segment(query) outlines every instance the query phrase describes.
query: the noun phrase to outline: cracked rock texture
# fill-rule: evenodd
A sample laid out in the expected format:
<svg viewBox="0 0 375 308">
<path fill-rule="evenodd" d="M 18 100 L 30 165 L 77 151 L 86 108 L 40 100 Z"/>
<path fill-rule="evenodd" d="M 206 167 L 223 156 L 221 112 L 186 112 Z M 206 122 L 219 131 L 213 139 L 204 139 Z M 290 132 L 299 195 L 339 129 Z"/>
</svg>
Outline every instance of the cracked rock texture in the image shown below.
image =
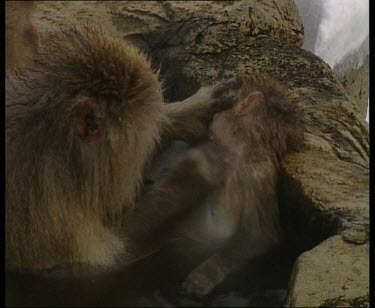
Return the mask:
<svg viewBox="0 0 375 308">
<path fill-rule="evenodd" d="M 366 55 L 362 65 L 358 65 L 355 61 L 350 61 L 351 59 L 346 59 L 346 61 L 335 67 L 334 70 L 340 81 L 343 85 L 349 94 L 356 100 L 358 105 L 359 111 L 362 117 L 365 118 L 367 113 L 367 106 L 369 102 L 369 54 Z M 346 65 L 345 73 L 338 72 L 342 66 L 344 70 Z"/>
<path fill-rule="evenodd" d="M 368 243 L 363 245 L 353 245 L 344 241 L 340 236 L 337 235 L 330 238 L 311 250 L 302 254 L 296 263 L 292 276 L 292 281 L 294 281 L 288 301 L 287 306 L 292 307 L 310 307 L 331 306 L 350 307 L 364 305 L 368 304 L 369 298 L 369 247 Z M 324 288 L 317 290 L 316 286 L 317 282 L 321 283 Z M 314 260 L 321 260 L 319 267 Z"/>
<path fill-rule="evenodd" d="M 291 278 L 287 306 L 330 306 L 355 305 L 368 302 L 369 164 L 369 134 L 368 125 L 358 110 L 356 103 L 335 76 L 330 67 L 315 55 L 300 48 L 303 42 L 303 28 L 294 1 L 249 0 L 245 1 L 134 2 L 98 1 L 68 2 L 58 1 L 38 3 L 35 21 L 41 32 L 43 42 L 43 31 L 55 29 L 63 25 L 80 23 L 99 24 L 110 33 L 130 40 L 150 54 L 155 64 L 160 66 L 167 85 L 166 96 L 168 100 L 184 99 L 202 86 L 240 73 L 258 71 L 267 73 L 279 79 L 287 85 L 293 102 L 302 106 L 305 113 L 306 133 L 306 143 L 301 151 L 287 156 L 283 164 L 288 204 L 306 220 L 302 224 L 314 223 L 318 226 L 328 226 L 330 238 L 311 250 L 304 253 L 297 259 Z"/>
</svg>

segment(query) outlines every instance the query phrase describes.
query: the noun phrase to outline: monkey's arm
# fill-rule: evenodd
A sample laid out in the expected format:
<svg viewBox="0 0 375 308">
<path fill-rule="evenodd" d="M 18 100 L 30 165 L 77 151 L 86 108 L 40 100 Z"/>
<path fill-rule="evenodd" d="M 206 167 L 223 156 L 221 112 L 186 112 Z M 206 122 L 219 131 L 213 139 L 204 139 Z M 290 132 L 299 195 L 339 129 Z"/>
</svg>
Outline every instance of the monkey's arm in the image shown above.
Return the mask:
<svg viewBox="0 0 375 308">
<path fill-rule="evenodd" d="M 242 85 L 242 77 L 236 77 L 219 83 L 213 87 L 203 87 L 196 93 L 184 101 L 165 104 L 166 111 L 169 121 L 163 128 L 162 135 L 162 141 L 167 142 L 171 140 L 180 139 L 189 142 L 207 139 L 208 128 L 208 124 L 214 114 L 221 111 L 232 107 L 237 100 L 237 91 Z"/>
<path fill-rule="evenodd" d="M 138 203 L 135 211 L 124 222 L 125 234 L 128 239 L 132 261 L 151 253 L 160 248 L 167 240 L 171 238 L 171 232 L 196 209 L 204 204 L 207 197 L 216 189 L 221 185 L 226 176 L 226 172 L 230 169 L 227 165 L 226 153 L 221 149 L 216 149 L 216 145 L 212 144 L 207 144 L 189 151 L 187 155 L 171 168 L 165 177 L 155 184 L 150 191 L 145 194 Z M 212 155 L 218 156 L 213 158 Z"/>
</svg>

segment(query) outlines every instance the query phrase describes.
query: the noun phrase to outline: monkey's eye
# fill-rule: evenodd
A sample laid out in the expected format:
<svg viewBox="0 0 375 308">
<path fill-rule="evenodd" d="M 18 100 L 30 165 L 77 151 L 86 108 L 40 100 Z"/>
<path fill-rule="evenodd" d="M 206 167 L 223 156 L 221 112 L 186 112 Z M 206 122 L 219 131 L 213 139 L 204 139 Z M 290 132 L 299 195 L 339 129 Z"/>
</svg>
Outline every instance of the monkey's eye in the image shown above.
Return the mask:
<svg viewBox="0 0 375 308">
<path fill-rule="evenodd" d="M 95 142 L 99 142 L 104 140 L 106 135 L 107 123 L 107 117 L 105 111 L 100 110 L 95 103 L 87 102 L 78 107 L 77 114 L 77 118 L 75 126 L 75 133 L 84 141 Z"/>
</svg>

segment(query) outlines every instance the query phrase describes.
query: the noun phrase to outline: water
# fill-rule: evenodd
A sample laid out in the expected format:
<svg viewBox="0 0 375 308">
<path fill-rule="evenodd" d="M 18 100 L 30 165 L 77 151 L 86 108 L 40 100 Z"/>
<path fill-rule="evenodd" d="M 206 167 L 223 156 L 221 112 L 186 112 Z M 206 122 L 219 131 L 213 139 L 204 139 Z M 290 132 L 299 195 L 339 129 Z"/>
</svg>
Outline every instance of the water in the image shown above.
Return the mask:
<svg viewBox="0 0 375 308">
<path fill-rule="evenodd" d="M 291 242 L 276 249 L 265 256 L 258 258 L 254 262 L 244 265 L 226 279 L 223 284 L 216 288 L 212 294 L 201 299 L 194 298 L 184 295 L 180 287 L 182 281 L 190 271 L 210 254 L 201 244 L 188 239 L 181 239 L 155 254 L 119 272 L 95 278 L 70 278 L 62 279 L 44 278 L 25 274 L 7 273 L 6 278 L 6 306 L 78 306 L 111 307 L 173 307 L 177 306 L 186 307 L 275 307 L 282 306 L 287 296 L 289 278 L 294 261 L 300 253 L 301 247 L 298 248 Z"/>
</svg>

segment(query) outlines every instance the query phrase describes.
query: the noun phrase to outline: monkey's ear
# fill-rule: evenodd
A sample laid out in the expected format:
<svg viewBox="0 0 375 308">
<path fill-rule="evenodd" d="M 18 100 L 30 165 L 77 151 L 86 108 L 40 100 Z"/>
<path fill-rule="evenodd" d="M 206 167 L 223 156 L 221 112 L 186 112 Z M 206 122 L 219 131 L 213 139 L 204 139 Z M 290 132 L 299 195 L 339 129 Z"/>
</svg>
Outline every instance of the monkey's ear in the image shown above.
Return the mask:
<svg viewBox="0 0 375 308">
<path fill-rule="evenodd" d="M 99 108 L 98 108 L 97 104 L 90 102 L 86 102 L 81 104 L 77 108 L 77 116 L 75 126 L 75 134 L 80 137 L 82 141 L 96 142 L 100 142 L 104 140 L 106 135 L 107 119 L 105 112 Z"/>
<path fill-rule="evenodd" d="M 266 100 L 262 92 L 258 91 L 253 91 L 241 101 L 236 104 L 234 108 L 234 112 L 236 116 L 242 116 L 250 113 L 253 109 L 255 107 Z"/>
</svg>

